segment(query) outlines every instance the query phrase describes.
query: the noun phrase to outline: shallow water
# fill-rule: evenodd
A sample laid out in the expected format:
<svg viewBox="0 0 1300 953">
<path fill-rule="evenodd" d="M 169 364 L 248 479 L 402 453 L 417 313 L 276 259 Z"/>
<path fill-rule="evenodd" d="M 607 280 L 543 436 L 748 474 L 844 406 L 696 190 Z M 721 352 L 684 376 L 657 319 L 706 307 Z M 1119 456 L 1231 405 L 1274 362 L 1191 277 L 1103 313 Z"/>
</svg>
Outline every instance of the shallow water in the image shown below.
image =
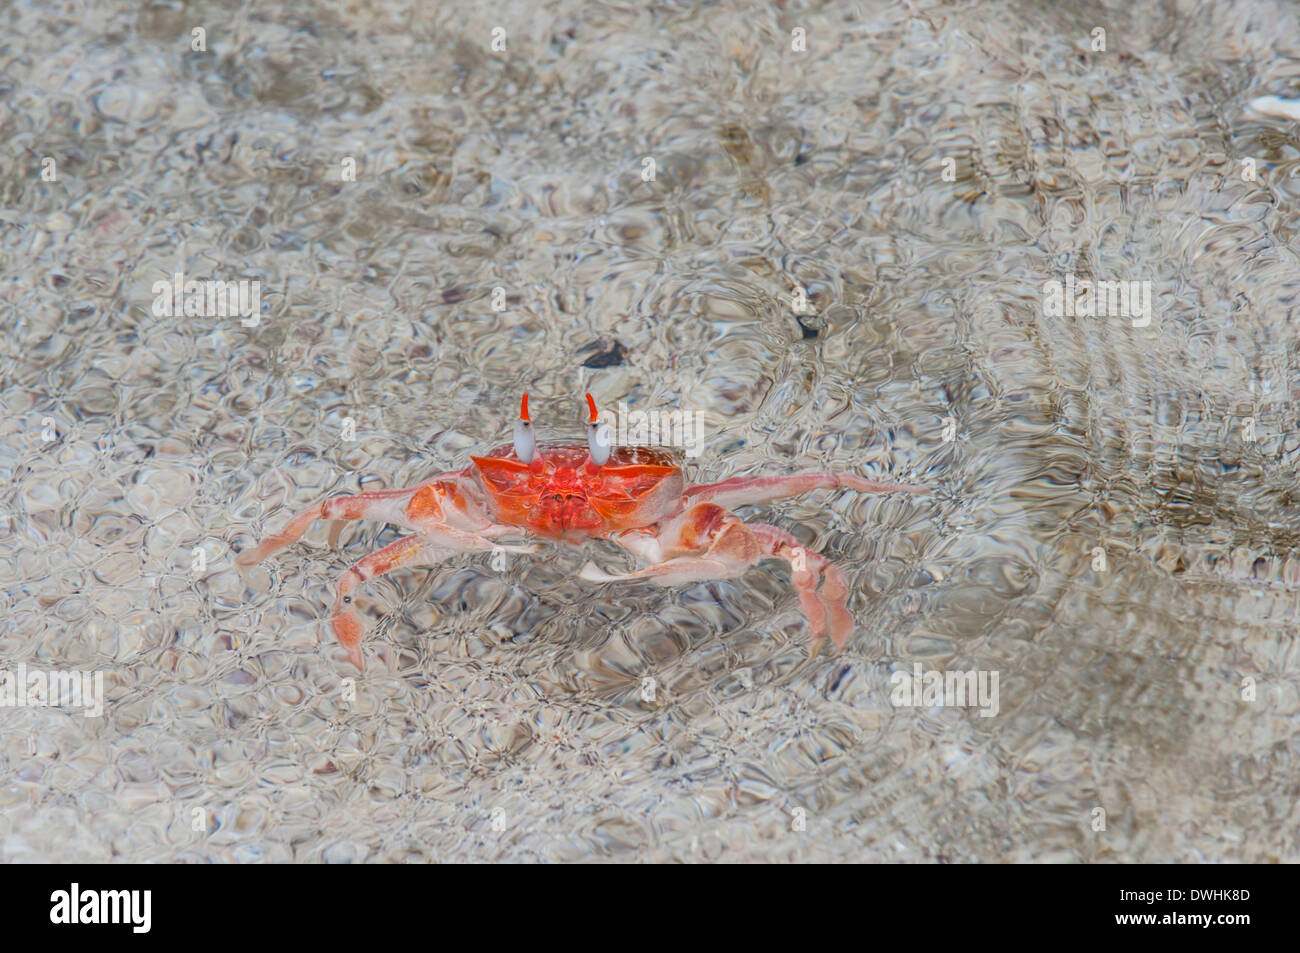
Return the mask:
<svg viewBox="0 0 1300 953">
<path fill-rule="evenodd" d="M 0 708 L 0 860 L 639 860 L 1088 861 L 1300 861 L 1297 454 L 1300 126 L 1249 106 L 1259 96 L 1300 99 L 1300 27 L 1290 3 L 1152 4 L 1048 3 L 720 5 L 402 4 L 8 4 L 0 44 L 3 169 L 0 371 L 0 663 L 104 673 L 103 717 L 43 707 Z M 329 551 L 323 526 L 258 569 L 237 572 L 233 555 L 323 496 L 412 483 L 506 440 L 524 390 L 543 438 L 581 437 L 584 389 L 602 403 L 708 414 L 690 480 L 825 467 L 930 485 L 924 498 L 821 492 L 741 512 L 780 525 L 845 569 L 860 630 L 843 655 L 807 658 L 806 626 L 782 563 L 765 563 L 741 579 L 664 589 L 578 581 L 581 564 L 631 565 L 607 542 L 493 561 L 479 554 L 369 582 L 367 672 L 355 681 L 325 622 L 338 573 L 397 531 L 358 523 Z M 1043 283 L 1065 277 L 1151 282 L 1152 320 L 1048 315 Z M 154 314 L 154 282 L 188 278 L 261 281 L 261 320 Z M 999 674 L 998 711 L 894 705 L 890 676 L 915 667 Z"/>
</svg>

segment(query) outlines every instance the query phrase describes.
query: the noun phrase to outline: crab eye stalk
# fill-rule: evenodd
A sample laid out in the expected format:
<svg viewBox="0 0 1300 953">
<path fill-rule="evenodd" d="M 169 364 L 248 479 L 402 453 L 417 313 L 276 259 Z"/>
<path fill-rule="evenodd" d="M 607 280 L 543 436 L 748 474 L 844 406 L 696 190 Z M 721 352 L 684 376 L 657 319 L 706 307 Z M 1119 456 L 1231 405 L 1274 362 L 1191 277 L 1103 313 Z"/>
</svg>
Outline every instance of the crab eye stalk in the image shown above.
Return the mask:
<svg viewBox="0 0 1300 953">
<path fill-rule="evenodd" d="M 522 463 L 531 463 L 535 454 L 535 436 L 528 412 L 528 394 L 523 395 L 520 415 L 520 419 L 515 422 L 514 429 L 514 446 L 515 454 Z"/>
<path fill-rule="evenodd" d="M 586 398 L 590 412 L 589 435 L 589 449 L 591 462 L 598 466 L 602 466 L 609 460 L 611 452 L 611 441 L 607 425 L 599 421 L 596 407 L 592 396 L 588 393 Z"/>
</svg>

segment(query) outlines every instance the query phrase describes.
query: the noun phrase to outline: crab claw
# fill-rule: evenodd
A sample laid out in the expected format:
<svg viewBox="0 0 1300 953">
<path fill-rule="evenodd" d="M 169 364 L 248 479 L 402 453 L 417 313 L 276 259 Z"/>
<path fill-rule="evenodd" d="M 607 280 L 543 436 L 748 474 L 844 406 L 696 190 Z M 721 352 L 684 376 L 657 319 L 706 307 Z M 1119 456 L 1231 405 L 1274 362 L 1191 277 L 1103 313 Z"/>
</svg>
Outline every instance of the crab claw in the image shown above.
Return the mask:
<svg viewBox="0 0 1300 953">
<path fill-rule="evenodd" d="M 602 570 L 591 561 L 587 561 L 578 574 L 581 579 L 592 582 L 606 582 L 618 580 L 620 577 L 612 575 Z"/>
</svg>

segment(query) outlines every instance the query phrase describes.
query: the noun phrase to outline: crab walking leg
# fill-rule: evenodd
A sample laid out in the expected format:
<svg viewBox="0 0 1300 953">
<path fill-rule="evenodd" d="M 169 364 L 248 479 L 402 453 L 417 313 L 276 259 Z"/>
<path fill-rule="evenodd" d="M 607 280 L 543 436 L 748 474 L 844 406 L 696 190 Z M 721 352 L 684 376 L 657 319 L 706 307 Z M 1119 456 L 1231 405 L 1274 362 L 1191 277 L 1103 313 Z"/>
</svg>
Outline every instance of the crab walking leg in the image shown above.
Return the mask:
<svg viewBox="0 0 1300 953">
<path fill-rule="evenodd" d="M 841 571 L 821 555 L 803 548 L 795 538 L 779 528 L 762 524 L 748 524 L 715 503 L 700 503 L 665 524 L 657 540 L 642 531 L 614 539 L 650 565 L 637 571 L 617 575 L 606 573 L 588 561 L 579 574 L 584 580 L 598 582 L 626 581 L 643 579 L 662 586 L 739 576 L 764 559 L 774 557 L 788 561 L 804 615 L 808 619 L 814 656 L 828 633 L 838 650 L 844 649 L 856 625 L 847 608 L 848 589 Z"/>
<path fill-rule="evenodd" d="M 359 670 L 365 670 L 360 645 L 364 629 L 361 619 L 355 610 L 353 592 L 359 584 L 399 568 L 430 567 L 461 552 L 491 550 L 525 554 L 537 552 L 538 545 L 499 545 L 485 537 L 447 527 L 441 527 L 435 530 L 405 537 L 363 558 L 340 577 L 333 613 L 332 624 L 336 636 L 347 652 L 349 660 Z"/>
<path fill-rule="evenodd" d="M 268 536 L 258 546 L 237 556 L 236 563 L 244 567 L 259 563 L 272 554 L 296 542 L 318 518 L 331 520 L 329 543 L 335 546 L 344 523 L 349 520 L 370 519 L 401 524 L 406 524 L 406 510 L 409 500 L 421 487 L 417 487 L 366 492 L 358 495 L 335 498 L 298 513 L 282 531 Z"/>
<path fill-rule="evenodd" d="M 689 503 L 710 502 L 726 507 L 760 504 L 795 496 L 817 489 L 849 488 L 862 492 L 894 492 L 925 493 L 927 488 L 919 485 L 882 483 L 868 480 L 853 474 L 824 471 L 814 471 L 777 477 L 735 477 L 715 483 L 688 487 L 684 495 Z"/>
<path fill-rule="evenodd" d="M 810 655 L 818 654 L 823 636 L 828 632 L 837 651 L 843 651 L 856 626 L 855 620 L 847 608 L 848 589 L 843 575 L 839 568 L 820 554 L 807 549 L 792 535 L 776 527 L 765 524 L 747 524 L 748 528 L 758 537 L 767 552 L 790 563 L 792 581 L 799 596 L 802 609 L 809 621 L 813 646 Z"/>
</svg>

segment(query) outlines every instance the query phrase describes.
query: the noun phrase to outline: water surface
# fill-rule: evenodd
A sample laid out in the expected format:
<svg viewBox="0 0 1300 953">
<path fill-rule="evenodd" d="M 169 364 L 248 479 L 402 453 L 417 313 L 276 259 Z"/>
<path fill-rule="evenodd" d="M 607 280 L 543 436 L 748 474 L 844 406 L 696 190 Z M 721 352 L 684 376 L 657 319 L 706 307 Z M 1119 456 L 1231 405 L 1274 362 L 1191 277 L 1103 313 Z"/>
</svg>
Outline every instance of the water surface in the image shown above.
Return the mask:
<svg viewBox="0 0 1300 953">
<path fill-rule="evenodd" d="M 584 4 L 18 3 L 5 5 L 0 50 L 0 315 L 0 663 L 105 673 L 105 713 L 97 720 L 43 707 L 0 710 L 0 859 L 8 861 L 858 860 L 867 861 L 1296 861 L 1300 717 L 1297 331 L 1300 125 L 1249 107 L 1263 95 L 1300 99 L 1300 29 L 1291 3 L 1040 3 Z M 782 564 L 765 564 L 742 579 L 674 588 L 593 586 L 575 578 L 583 562 L 628 566 L 613 546 L 552 547 L 496 570 L 483 554 L 370 582 L 368 669 L 348 702 L 341 680 L 352 676 L 325 623 L 337 574 L 397 531 L 361 524 L 329 551 L 322 528 L 259 570 L 237 572 L 232 556 L 323 496 L 412 483 L 506 440 L 524 390 L 543 438 L 581 437 L 586 389 L 603 404 L 707 412 L 712 424 L 690 480 L 829 467 L 929 484 L 926 498 L 824 492 L 742 512 L 785 528 L 844 567 L 860 629 L 844 654 L 807 659 L 806 627 Z M 154 282 L 188 277 L 260 280 L 262 320 L 154 314 Z M 1046 314 L 1043 283 L 1067 277 L 1151 282 L 1152 321 Z M 999 712 L 892 705 L 890 674 L 923 669 L 998 672 Z"/>
</svg>

